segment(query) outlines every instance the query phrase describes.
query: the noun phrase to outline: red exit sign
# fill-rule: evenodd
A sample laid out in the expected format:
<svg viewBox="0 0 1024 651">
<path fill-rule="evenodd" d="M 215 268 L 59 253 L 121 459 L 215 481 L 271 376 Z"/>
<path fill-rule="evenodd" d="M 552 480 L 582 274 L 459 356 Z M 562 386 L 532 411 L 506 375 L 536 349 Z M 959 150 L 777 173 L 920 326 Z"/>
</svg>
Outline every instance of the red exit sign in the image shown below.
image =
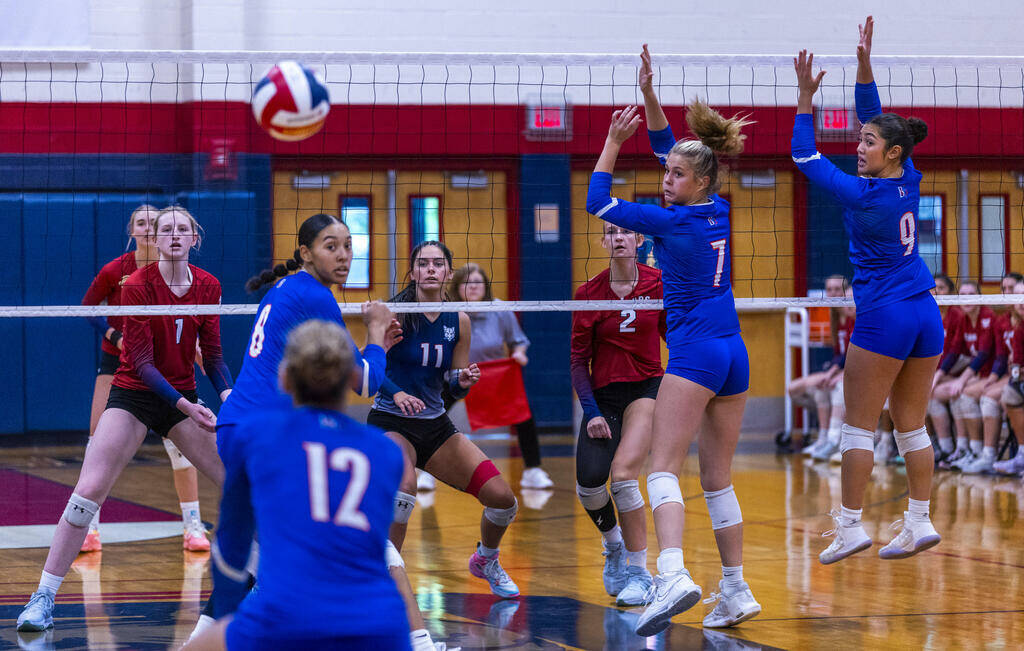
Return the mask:
<svg viewBox="0 0 1024 651">
<path fill-rule="evenodd" d="M 564 107 L 531 107 L 531 119 L 532 128 L 537 129 L 564 129 L 565 111 Z"/>
<path fill-rule="evenodd" d="M 525 135 L 528 140 L 571 140 L 571 109 L 568 105 L 552 104 L 543 104 L 539 103 L 529 103 L 526 108 L 525 121 Z"/>
<path fill-rule="evenodd" d="M 854 110 L 843 108 L 835 109 L 823 108 L 816 111 L 816 125 L 819 138 L 826 140 L 836 140 L 840 141 L 855 140 L 860 126 Z"/>
</svg>

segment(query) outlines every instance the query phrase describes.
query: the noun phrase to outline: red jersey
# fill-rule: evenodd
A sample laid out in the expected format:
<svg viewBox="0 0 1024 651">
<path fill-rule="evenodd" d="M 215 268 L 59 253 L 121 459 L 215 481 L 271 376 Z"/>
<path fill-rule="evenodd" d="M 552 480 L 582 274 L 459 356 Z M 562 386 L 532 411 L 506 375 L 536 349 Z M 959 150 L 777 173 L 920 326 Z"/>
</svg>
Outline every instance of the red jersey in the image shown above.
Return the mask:
<svg viewBox="0 0 1024 651">
<path fill-rule="evenodd" d="M 104 265 L 91 284 L 82 301 L 82 305 L 101 305 L 105 300 L 107 305 L 121 305 L 122 286 L 131 274 L 137 270 L 135 251 L 120 256 Z M 124 325 L 124 316 L 109 316 L 107 320 L 108 325 L 123 333 Z M 115 356 L 120 356 L 120 350 L 104 337 L 101 343 L 103 351 Z"/>
<path fill-rule="evenodd" d="M 964 317 L 964 313 L 959 306 L 950 306 L 943 318 L 944 339 L 943 352 L 943 356 L 949 353 L 952 347 L 955 336 L 960 323 Z"/>
<path fill-rule="evenodd" d="M 620 311 L 579 311 L 573 313 L 570 364 L 572 368 L 588 369 L 591 388 L 597 389 L 614 382 L 626 382 L 639 381 L 663 375 L 660 340 L 665 337 L 666 323 L 664 311 L 627 309 Z M 664 297 L 660 270 L 638 263 L 638 280 L 632 292 L 622 300 L 659 300 Z M 610 285 L 610 270 L 606 269 L 580 287 L 575 294 L 576 300 L 619 300 Z"/>
<path fill-rule="evenodd" d="M 196 389 L 194 370 L 197 337 L 204 356 L 209 359 L 221 359 L 219 315 L 161 315 L 157 316 L 125 316 L 123 346 L 120 363 L 112 384 L 121 388 L 146 391 L 152 390 L 142 380 L 136 370 L 144 363 L 151 363 L 178 392 Z M 167 285 L 160 272 L 158 264 L 152 264 L 133 273 L 122 286 L 122 305 L 179 305 L 220 304 L 221 290 L 219 282 L 214 276 L 193 265 L 188 265 L 194 281 L 188 291 L 181 297 L 176 296 Z"/>
<path fill-rule="evenodd" d="M 842 356 L 846 355 L 848 347 L 853 331 L 855 323 L 855 317 L 840 317 L 839 319 L 837 331 L 834 343 L 834 356 Z"/>
<path fill-rule="evenodd" d="M 1020 365 L 1024 364 L 1024 320 L 1020 320 L 1010 331 L 1004 335 L 1004 340 L 1009 350 L 1009 356 L 1008 363 L 1012 365 Z"/>
<path fill-rule="evenodd" d="M 963 356 L 968 356 L 975 360 L 980 354 L 987 354 L 987 360 L 979 367 L 974 370 L 980 378 L 989 375 L 994 359 L 995 342 L 993 330 L 995 316 L 991 309 L 985 306 L 981 306 L 974 322 L 965 313 L 957 326 L 948 355 Z"/>
</svg>

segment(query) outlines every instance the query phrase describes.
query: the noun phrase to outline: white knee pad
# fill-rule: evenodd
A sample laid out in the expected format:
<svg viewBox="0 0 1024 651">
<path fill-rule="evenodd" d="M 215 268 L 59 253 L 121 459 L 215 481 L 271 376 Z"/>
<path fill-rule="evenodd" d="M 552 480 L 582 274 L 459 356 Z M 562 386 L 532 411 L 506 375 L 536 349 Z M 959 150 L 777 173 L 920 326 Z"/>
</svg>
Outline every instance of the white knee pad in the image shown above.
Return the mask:
<svg viewBox="0 0 1024 651">
<path fill-rule="evenodd" d="M 640 509 L 644 506 L 644 500 L 639 488 L 639 480 L 625 480 L 627 481 L 611 482 L 611 494 L 619 513 L 625 513 Z"/>
<path fill-rule="evenodd" d="M 391 541 L 387 539 L 385 554 L 387 568 L 398 567 L 404 568 L 405 564 L 401 555 L 397 549 Z"/>
<path fill-rule="evenodd" d="M 99 508 L 98 504 L 73 492 L 64 511 L 63 517 L 73 526 L 81 528 L 87 527 L 91 522 L 95 514 Z"/>
<path fill-rule="evenodd" d="M 841 429 L 840 448 L 840 452 L 844 453 L 849 450 L 865 450 L 873 453 L 874 432 L 854 427 L 844 422 Z"/>
<path fill-rule="evenodd" d="M 1008 384 L 1002 389 L 1001 400 L 1002 404 L 1008 407 L 1012 408 L 1024 406 L 1024 398 L 1019 391 L 1012 386 Z"/>
<path fill-rule="evenodd" d="M 193 464 L 186 458 L 169 438 L 163 438 L 163 443 L 171 463 L 172 469 L 177 470 L 187 469 L 193 467 Z"/>
<path fill-rule="evenodd" d="M 403 524 L 408 522 L 410 518 L 416 502 L 416 497 L 410 494 L 398 491 L 394 499 L 394 506 L 393 521 L 399 523 Z"/>
<path fill-rule="evenodd" d="M 652 512 L 660 506 L 670 502 L 674 502 L 684 506 L 678 478 L 675 474 L 667 472 L 656 472 L 648 475 L 647 480 L 648 496 L 649 496 Z"/>
<path fill-rule="evenodd" d="M 979 401 L 981 414 L 982 418 L 993 419 L 999 419 L 1002 415 L 1002 410 L 998 401 L 988 396 L 982 396 Z"/>
<path fill-rule="evenodd" d="M 931 442 L 926 428 L 922 428 L 909 432 L 894 432 L 894 435 L 899 455 L 905 457 L 906 453 L 927 448 L 931 446 Z"/>
<path fill-rule="evenodd" d="M 944 417 L 949 415 L 945 404 L 935 399 L 930 399 L 928 403 L 927 412 L 929 416 L 936 417 Z"/>
<path fill-rule="evenodd" d="M 732 484 L 723 489 L 715 491 L 705 491 L 704 495 L 711 520 L 712 528 L 714 530 L 730 527 L 742 523 L 741 510 Z"/>
<path fill-rule="evenodd" d="M 845 406 L 844 397 L 843 381 L 841 379 L 830 392 L 830 403 L 832 407 L 841 407 Z"/>
<path fill-rule="evenodd" d="M 584 508 L 589 511 L 596 511 L 602 509 L 608 502 L 611 499 L 604 485 L 596 487 L 583 487 L 577 483 L 576 490 L 579 499 Z"/>
<path fill-rule="evenodd" d="M 487 520 L 499 527 L 508 527 L 514 519 L 518 510 L 518 500 L 514 497 L 514 505 L 506 509 L 500 509 L 489 507 L 485 507 L 484 511 L 484 515 Z"/>
<path fill-rule="evenodd" d="M 982 415 L 978 400 L 962 394 L 955 401 L 955 405 L 959 411 L 961 418 L 970 419 L 980 419 Z"/>
</svg>

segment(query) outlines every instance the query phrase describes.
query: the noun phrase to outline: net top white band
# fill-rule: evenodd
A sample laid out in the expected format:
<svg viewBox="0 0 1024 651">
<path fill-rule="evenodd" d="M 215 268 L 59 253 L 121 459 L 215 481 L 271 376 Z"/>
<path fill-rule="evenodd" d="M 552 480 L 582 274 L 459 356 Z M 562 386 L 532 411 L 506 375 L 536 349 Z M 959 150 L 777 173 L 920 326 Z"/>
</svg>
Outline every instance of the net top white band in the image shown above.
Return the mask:
<svg viewBox="0 0 1024 651">
<path fill-rule="evenodd" d="M 564 312 L 587 311 L 657 310 L 664 308 L 661 300 L 627 300 L 585 301 L 567 300 L 563 301 L 509 301 L 493 302 L 387 303 L 394 313 L 441 312 Z M 251 315 L 256 313 L 258 304 L 234 304 L 211 305 L 97 306 L 65 305 L 43 306 L 0 306 L 0 317 L 80 317 L 142 315 L 198 315 L 207 314 L 230 315 Z M 834 307 L 855 306 L 851 298 L 793 297 L 789 298 L 739 298 L 734 301 L 738 312 L 780 312 L 789 308 Z M 979 305 L 1000 306 L 1024 304 L 1024 294 L 1010 295 L 952 295 L 935 297 L 939 305 Z M 339 303 L 339 309 L 345 315 L 359 315 L 362 309 L 362 303 Z"/>
</svg>

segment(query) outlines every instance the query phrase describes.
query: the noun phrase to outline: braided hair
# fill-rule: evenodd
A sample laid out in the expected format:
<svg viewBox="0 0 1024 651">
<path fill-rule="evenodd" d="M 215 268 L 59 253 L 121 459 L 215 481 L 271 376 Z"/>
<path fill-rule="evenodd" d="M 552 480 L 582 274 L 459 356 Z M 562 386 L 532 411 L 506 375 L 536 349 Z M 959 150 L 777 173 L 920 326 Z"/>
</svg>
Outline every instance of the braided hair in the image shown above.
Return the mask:
<svg viewBox="0 0 1024 651">
<path fill-rule="evenodd" d="M 247 292 L 253 293 L 301 268 L 304 263 L 300 253 L 300 249 L 296 248 L 292 257 L 284 262 L 264 271 L 248 280 L 245 285 Z M 298 232 L 298 246 L 312 247 L 313 243 L 324 228 L 336 223 L 345 223 L 333 215 L 320 213 L 307 218 L 301 225 Z"/>
</svg>

